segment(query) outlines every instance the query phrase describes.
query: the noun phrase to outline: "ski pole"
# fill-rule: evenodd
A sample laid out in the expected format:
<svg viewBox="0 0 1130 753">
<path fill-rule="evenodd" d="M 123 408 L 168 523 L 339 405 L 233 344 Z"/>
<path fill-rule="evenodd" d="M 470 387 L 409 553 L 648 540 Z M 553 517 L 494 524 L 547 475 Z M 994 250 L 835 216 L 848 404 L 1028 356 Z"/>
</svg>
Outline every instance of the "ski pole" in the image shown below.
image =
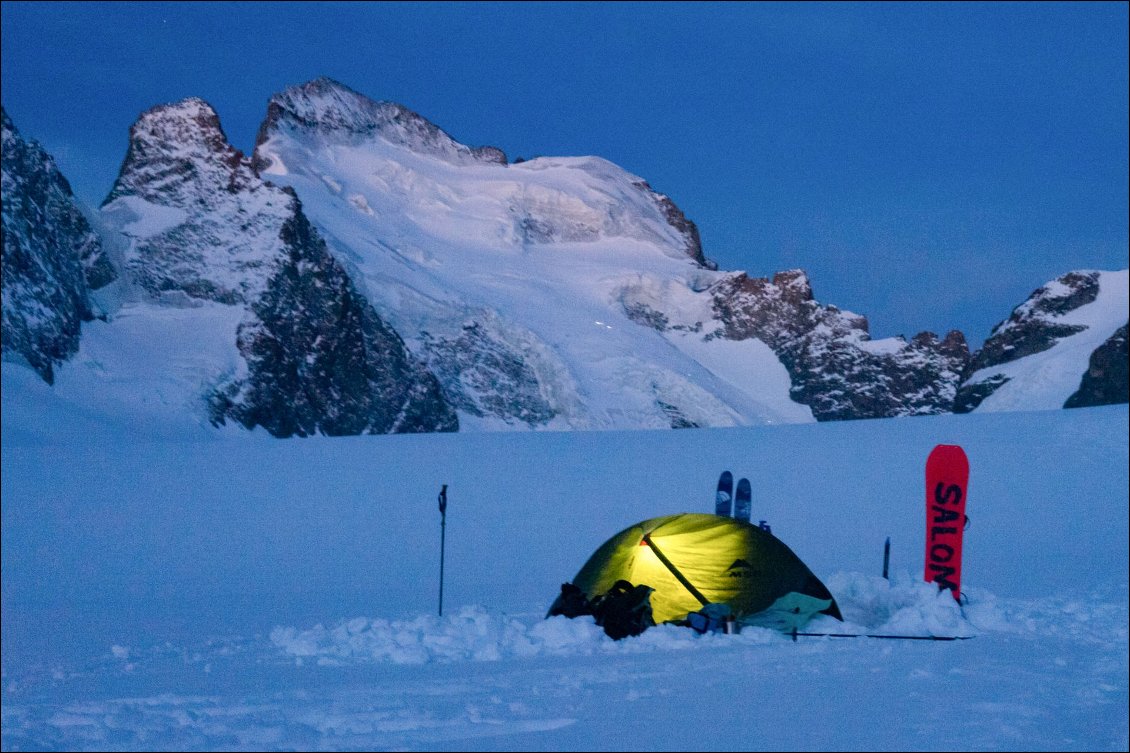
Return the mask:
<svg viewBox="0 0 1130 753">
<path fill-rule="evenodd" d="M 441 546 L 440 569 L 439 592 L 439 604 L 438 615 L 442 618 L 443 610 L 444 559 L 445 543 L 445 531 L 447 500 L 447 484 L 443 484 L 438 497 L 439 510 L 441 514 Z"/>
<path fill-rule="evenodd" d="M 884 548 L 884 550 L 882 577 L 889 580 L 888 574 L 889 570 L 890 546 L 890 537 L 887 536 Z"/>
</svg>

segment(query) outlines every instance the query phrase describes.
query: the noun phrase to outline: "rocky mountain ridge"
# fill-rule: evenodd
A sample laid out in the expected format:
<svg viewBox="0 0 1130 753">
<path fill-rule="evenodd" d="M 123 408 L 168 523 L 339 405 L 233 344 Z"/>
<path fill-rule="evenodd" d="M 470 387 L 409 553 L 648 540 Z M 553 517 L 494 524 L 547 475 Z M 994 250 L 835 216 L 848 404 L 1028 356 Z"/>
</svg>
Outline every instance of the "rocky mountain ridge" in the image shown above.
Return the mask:
<svg viewBox="0 0 1130 753">
<path fill-rule="evenodd" d="M 791 374 L 793 399 L 810 406 L 818 420 L 947 413 L 970 357 L 964 335 L 955 329 L 940 339 L 932 332 L 919 333 L 908 342 L 898 337 L 878 343 L 870 339 L 867 318 L 815 302 L 809 280 L 801 269 L 777 273 L 771 280 L 738 274 L 710 289 L 722 328 L 714 335 L 734 339 L 754 337 L 770 345 Z"/>
<path fill-rule="evenodd" d="M 211 106 L 195 97 L 144 112 L 132 129 L 129 150 L 101 213 L 122 251 L 118 282 L 131 312 L 222 307 L 243 313 L 235 330 L 223 323 L 211 337 L 228 356 L 181 367 L 178 384 L 210 422 L 263 427 L 276 436 L 488 428 L 624 428 L 713 426 L 930 414 L 976 408 L 1008 379 L 992 368 L 1044 352 L 1046 345 L 1109 326 L 1055 313 L 1095 310 L 1099 287 L 1118 286 L 1118 278 L 1080 271 L 1060 279 L 1064 290 L 1021 305 L 975 355 L 960 332 L 871 340 L 866 318 L 816 301 L 804 271 L 789 270 L 764 279 L 718 269 L 704 254 L 696 227 L 672 201 L 642 180 L 599 158 L 542 158 L 511 164 L 496 147 L 466 147 L 407 107 L 373 100 L 324 77 L 273 96 L 250 158 L 232 148 Z M 1079 357 L 1072 405 L 1127 397 L 1117 372 L 1126 341 L 1124 327 Z M 9 171 L 8 126 L 5 118 L 5 359 L 18 352 L 9 325 Z M 65 358 L 32 348 L 39 361 Z M 34 307 L 25 301 L 11 305 L 14 314 Z M 44 293 L 33 306 L 56 307 Z M 90 269 L 108 270 L 104 254 Z"/>
</svg>

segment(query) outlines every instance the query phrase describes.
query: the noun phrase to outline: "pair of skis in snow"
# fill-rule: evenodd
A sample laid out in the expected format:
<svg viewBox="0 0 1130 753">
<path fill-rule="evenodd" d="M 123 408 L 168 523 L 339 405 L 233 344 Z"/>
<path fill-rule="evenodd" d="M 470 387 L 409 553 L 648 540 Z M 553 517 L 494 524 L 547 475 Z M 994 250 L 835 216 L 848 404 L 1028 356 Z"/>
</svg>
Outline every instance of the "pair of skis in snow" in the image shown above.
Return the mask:
<svg viewBox="0 0 1130 753">
<path fill-rule="evenodd" d="M 731 517 L 748 522 L 751 514 L 751 486 L 749 480 L 744 478 L 739 481 L 737 491 L 739 498 L 734 500 L 734 483 L 732 473 L 727 470 L 721 474 L 718 482 L 715 501 L 715 514 L 724 517 Z"/>
<path fill-rule="evenodd" d="M 750 522 L 752 509 L 752 493 L 750 481 L 744 477 L 739 480 L 735 490 L 732 472 L 726 470 L 720 476 L 717 487 L 715 501 L 715 514 L 724 517 L 730 517 L 745 522 Z M 760 521 L 760 526 L 763 530 L 770 531 L 769 525 L 764 521 Z"/>
</svg>

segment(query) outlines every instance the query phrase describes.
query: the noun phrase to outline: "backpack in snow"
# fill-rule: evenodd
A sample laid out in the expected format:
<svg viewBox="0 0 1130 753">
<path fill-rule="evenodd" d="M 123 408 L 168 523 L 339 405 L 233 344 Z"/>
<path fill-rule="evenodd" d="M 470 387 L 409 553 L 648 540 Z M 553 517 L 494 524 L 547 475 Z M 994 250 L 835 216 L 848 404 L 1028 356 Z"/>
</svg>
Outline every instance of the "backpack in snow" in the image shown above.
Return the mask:
<svg viewBox="0 0 1130 753">
<path fill-rule="evenodd" d="M 581 616 L 593 614 L 592 604 L 582 590 L 572 583 L 564 583 L 561 587 L 561 592 L 551 607 L 546 617 L 563 615 L 571 619 Z"/>
<path fill-rule="evenodd" d="M 605 594 L 594 599 L 592 603 L 592 612 L 598 625 L 602 626 L 607 635 L 615 640 L 638 635 L 648 628 L 656 624 L 653 618 L 650 596 L 655 589 L 645 585 L 633 585 L 625 580 L 617 580 Z"/>
</svg>

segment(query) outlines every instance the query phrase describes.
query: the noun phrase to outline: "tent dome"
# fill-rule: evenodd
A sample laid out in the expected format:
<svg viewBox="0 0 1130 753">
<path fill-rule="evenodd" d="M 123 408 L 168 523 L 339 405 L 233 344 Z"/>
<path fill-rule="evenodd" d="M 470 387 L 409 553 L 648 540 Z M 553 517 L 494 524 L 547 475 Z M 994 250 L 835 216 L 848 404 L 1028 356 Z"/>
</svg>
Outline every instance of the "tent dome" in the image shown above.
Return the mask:
<svg viewBox="0 0 1130 753">
<path fill-rule="evenodd" d="M 709 603 L 728 603 L 735 619 L 741 623 L 789 630 L 802 625 L 818 612 L 842 619 L 832 594 L 794 552 L 772 534 L 750 523 L 710 514 L 683 513 L 646 520 L 621 531 L 596 550 L 572 581 L 591 600 L 605 593 L 619 580 L 656 589 L 651 595 L 652 614 L 656 623 L 680 621 Z"/>
</svg>

